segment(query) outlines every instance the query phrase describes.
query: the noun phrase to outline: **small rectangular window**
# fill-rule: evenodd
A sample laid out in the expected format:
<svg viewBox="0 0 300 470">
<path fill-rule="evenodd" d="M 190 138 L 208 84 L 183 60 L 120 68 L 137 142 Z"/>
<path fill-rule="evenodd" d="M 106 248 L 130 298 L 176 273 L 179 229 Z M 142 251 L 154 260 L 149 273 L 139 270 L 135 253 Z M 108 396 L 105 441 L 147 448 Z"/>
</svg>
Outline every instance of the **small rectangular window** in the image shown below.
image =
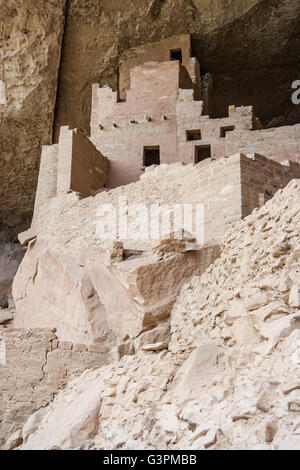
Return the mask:
<svg viewBox="0 0 300 470">
<path fill-rule="evenodd" d="M 173 49 L 175 50 L 170 50 L 170 60 L 173 61 L 177 61 L 177 60 L 181 62 L 182 62 L 182 50 L 180 49 Z"/>
<path fill-rule="evenodd" d="M 211 147 L 210 145 L 206 145 L 204 146 L 196 146 L 195 149 L 195 162 L 196 164 L 200 162 L 201 161 L 208 159 L 211 159 Z"/>
<path fill-rule="evenodd" d="M 197 129 L 198 130 L 190 130 L 186 131 L 186 137 L 187 141 L 200 140 L 201 140 L 201 130 Z"/>
<path fill-rule="evenodd" d="M 144 147 L 144 166 L 147 167 L 153 165 L 159 165 L 160 163 L 160 150 L 159 146 L 151 146 L 149 147 Z"/>
<path fill-rule="evenodd" d="M 225 135 L 229 132 L 231 132 L 235 130 L 235 126 L 224 126 L 226 127 L 221 127 L 220 133 L 220 137 L 223 138 L 227 136 Z"/>
</svg>

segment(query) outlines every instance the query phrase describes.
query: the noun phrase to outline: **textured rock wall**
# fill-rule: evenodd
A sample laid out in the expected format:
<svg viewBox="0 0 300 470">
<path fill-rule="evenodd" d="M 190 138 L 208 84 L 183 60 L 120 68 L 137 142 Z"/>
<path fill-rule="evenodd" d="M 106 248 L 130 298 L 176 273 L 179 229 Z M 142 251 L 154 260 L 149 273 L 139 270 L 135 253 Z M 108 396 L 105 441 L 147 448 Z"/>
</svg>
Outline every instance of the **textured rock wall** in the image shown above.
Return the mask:
<svg viewBox="0 0 300 470">
<path fill-rule="evenodd" d="M 8 308 L 11 301 L 11 288 L 14 277 L 17 271 L 19 265 L 23 257 L 22 246 L 18 243 L 11 243 L 9 239 L 9 235 L 7 231 L 0 231 L 0 325 L 1 323 L 1 309 L 5 309 Z"/>
<path fill-rule="evenodd" d="M 51 144 L 53 117 L 57 85 L 57 77 L 60 57 L 62 30 L 63 32 L 65 0 L 52 0 L 45 2 L 41 0 L 12 0 L 8 2 L 0 0 L 0 76 L 2 87 L 0 114 L 0 222 L 15 230 L 28 227 L 32 211 L 38 171 L 41 144 Z"/>
</svg>

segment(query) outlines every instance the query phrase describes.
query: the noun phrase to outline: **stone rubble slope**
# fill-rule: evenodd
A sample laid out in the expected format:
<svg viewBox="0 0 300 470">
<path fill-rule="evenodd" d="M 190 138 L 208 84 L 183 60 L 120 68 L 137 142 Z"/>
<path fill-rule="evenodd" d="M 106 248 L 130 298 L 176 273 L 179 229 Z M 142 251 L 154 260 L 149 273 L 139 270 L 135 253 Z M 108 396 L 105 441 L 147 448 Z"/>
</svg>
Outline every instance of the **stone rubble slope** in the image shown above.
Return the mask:
<svg viewBox="0 0 300 470">
<path fill-rule="evenodd" d="M 234 225 L 226 235 L 221 250 L 221 255 L 206 271 L 200 278 L 195 277 L 182 289 L 172 313 L 172 339 L 170 347 L 172 350 L 193 348 L 204 339 L 220 338 L 229 346 L 236 344 L 253 344 L 253 350 L 269 352 L 275 347 L 279 337 L 279 332 L 290 325 L 295 319 L 294 315 L 299 314 L 300 300 L 300 180 L 293 180 L 286 188 L 277 192 L 274 198 L 269 201 L 260 209 L 255 209 L 252 214 Z"/>
<path fill-rule="evenodd" d="M 241 222 L 237 223 L 226 236 L 220 258 L 200 277 L 194 278 L 185 285 L 173 309 L 171 320 L 172 336 L 169 351 L 151 352 L 140 351 L 134 356 L 124 356 L 120 361 L 93 371 L 88 371 L 68 384 L 65 390 L 59 393 L 50 405 L 29 418 L 22 431 L 23 443 L 19 449 L 216 449 L 300 449 L 300 309 L 299 295 L 300 245 L 300 180 L 293 180 L 284 190 L 278 191 L 272 200 Z M 12 436 L 6 447 L 14 446 L 18 436 Z"/>
</svg>

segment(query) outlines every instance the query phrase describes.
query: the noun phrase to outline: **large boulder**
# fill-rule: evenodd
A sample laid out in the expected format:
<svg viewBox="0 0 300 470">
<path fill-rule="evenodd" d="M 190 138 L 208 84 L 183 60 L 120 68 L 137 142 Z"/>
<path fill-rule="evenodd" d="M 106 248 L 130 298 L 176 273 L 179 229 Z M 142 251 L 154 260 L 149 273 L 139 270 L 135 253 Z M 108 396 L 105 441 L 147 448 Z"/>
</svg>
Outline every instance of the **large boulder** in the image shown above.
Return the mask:
<svg viewBox="0 0 300 470">
<path fill-rule="evenodd" d="M 185 281 L 194 275 L 201 274 L 214 260 L 218 250 L 209 246 L 195 251 L 173 254 L 165 258 L 157 257 L 153 252 L 145 252 L 137 256 L 129 257 L 122 262 L 114 263 L 101 262 L 101 253 L 90 250 L 84 255 L 82 263 L 86 265 L 89 275 L 106 311 L 108 324 L 119 339 L 134 338 L 138 337 L 141 333 L 150 329 L 165 321 L 169 316 L 173 305 Z"/>
<path fill-rule="evenodd" d="M 15 328 L 57 328 L 57 335 L 60 340 L 78 343 L 91 344 L 95 342 L 108 341 L 113 338 L 107 324 L 105 310 L 84 267 L 80 266 L 73 257 L 59 256 L 53 252 L 43 240 L 39 240 L 30 244 L 13 282 L 13 295 L 16 306 Z"/>
<path fill-rule="evenodd" d="M 177 296 L 185 281 L 194 275 L 202 273 L 218 254 L 219 250 L 212 246 L 185 253 L 170 254 L 162 259 L 150 251 L 129 254 L 121 261 L 113 262 L 101 248 L 85 249 L 76 257 L 55 254 L 45 241 L 39 239 L 35 242 L 31 242 L 13 283 L 13 294 L 17 312 L 15 322 L 16 328 L 56 328 L 59 340 L 88 344 L 102 342 L 111 346 L 114 342 L 114 336 L 121 343 L 131 338 L 137 338 L 141 333 L 149 330 L 167 320 Z M 149 343 L 153 342 L 149 335 Z M 140 346 L 146 342 L 142 341 Z"/>
</svg>

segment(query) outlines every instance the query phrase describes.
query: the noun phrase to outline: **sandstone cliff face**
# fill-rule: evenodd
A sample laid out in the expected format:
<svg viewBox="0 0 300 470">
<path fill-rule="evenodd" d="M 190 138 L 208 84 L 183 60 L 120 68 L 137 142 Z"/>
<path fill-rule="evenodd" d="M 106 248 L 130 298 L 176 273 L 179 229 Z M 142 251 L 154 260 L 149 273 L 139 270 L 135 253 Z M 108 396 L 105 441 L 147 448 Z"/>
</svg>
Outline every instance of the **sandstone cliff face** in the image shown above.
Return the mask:
<svg viewBox="0 0 300 470">
<path fill-rule="evenodd" d="M 105 0 L 55 0 L 44 2 L 40 0 L 12 1 L 8 5 L 1 0 L 0 39 L 3 54 L 0 88 L 0 108 L 1 116 L 0 133 L 1 157 L 0 220 L 15 232 L 28 226 L 32 209 L 37 176 L 41 143 L 51 143 L 53 117 L 58 75 L 59 89 L 55 115 L 55 135 L 60 124 L 89 129 L 91 84 L 95 82 L 117 86 L 117 70 L 130 48 L 176 34 L 192 33 L 194 54 L 201 63 L 203 72 L 211 72 L 214 82 L 214 116 L 223 115 L 229 104 L 243 105 L 254 104 L 256 113 L 265 123 L 281 124 L 299 122 L 299 108 L 291 104 L 291 83 L 298 78 L 299 60 L 296 54 L 300 47 L 299 29 L 300 5 L 296 0 L 233 0 L 227 2 L 220 0 L 137 0 L 123 3 Z M 59 60 L 63 28 L 64 34 L 61 65 Z"/>
<path fill-rule="evenodd" d="M 46 1 L 26 0 L 21 2 L 17 0 L 6 2 L 1 0 L 0 13 L 0 74 L 1 86 L 0 117 L 0 222 L 16 230 L 29 226 L 36 186 L 41 144 L 50 143 L 52 136 L 52 126 L 57 84 L 57 76 L 59 63 L 64 16 L 64 8 L 65 0 Z"/>
<path fill-rule="evenodd" d="M 56 396 L 52 404 L 31 416 L 20 433 L 7 443 L 7 448 L 13 448 L 18 437 L 22 449 L 121 449 L 299 449 L 299 350 L 300 334 L 299 254 L 300 180 L 293 180 L 284 190 L 280 190 L 266 205 L 235 225 L 225 238 L 220 258 L 200 277 L 195 277 L 185 285 L 173 309 L 171 320 L 171 342 L 168 350 L 157 352 L 139 351 L 135 356 L 125 356 L 120 361 L 91 372 L 87 371 L 81 376 L 68 384 L 67 388 Z"/>
</svg>

